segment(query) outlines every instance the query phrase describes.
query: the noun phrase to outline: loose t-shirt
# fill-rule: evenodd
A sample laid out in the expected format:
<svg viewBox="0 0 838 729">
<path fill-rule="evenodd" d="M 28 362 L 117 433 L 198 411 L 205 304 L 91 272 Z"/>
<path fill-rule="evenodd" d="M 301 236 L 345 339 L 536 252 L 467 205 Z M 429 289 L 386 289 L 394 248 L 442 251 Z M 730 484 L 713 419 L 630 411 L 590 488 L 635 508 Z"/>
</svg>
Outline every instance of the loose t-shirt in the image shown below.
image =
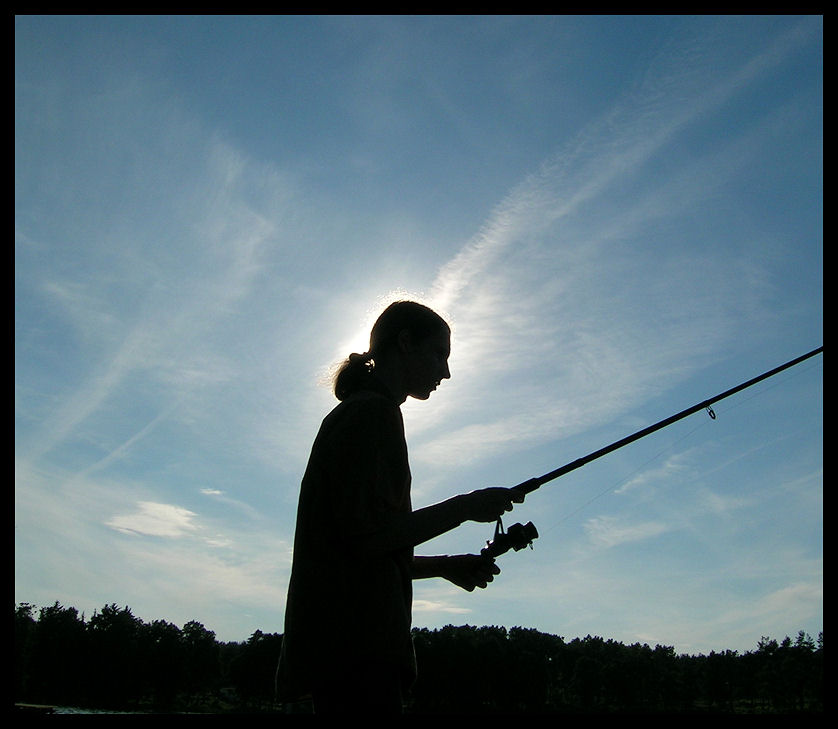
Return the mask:
<svg viewBox="0 0 838 729">
<path fill-rule="evenodd" d="M 318 678 L 339 676 L 361 663 L 385 665 L 400 673 L 406 687 L 416 676 L 411 631 L 413 545 L 392 546 L 393 523 L 411 511 L 410 488 L 411 480 L 401 410 L 386 390 L 371 378 L 370 387 L 345 399 L 325 418 L 314 443 L 299 496 L 292 569 L 286 606 L 285 627 L 278 677 L 280 700 L 292 701 L 311 693 Z"/>
</svg>

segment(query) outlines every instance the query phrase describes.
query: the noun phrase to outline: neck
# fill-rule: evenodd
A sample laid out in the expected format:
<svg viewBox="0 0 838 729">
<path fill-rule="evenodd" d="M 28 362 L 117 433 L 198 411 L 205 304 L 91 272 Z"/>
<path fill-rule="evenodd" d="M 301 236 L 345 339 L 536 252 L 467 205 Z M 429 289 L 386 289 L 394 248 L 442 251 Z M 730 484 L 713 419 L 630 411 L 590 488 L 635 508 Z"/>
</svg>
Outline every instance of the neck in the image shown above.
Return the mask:
<svg viewBox="0 0 838 729">
<path fill-rule="evenodd" d="M 403 404 L 407 397 L 407 390 L 404 384 L 401 372 L 398 368 L 393 366 L 389 360 L 384 360 L 380 362 L 376 361 L 373 373 L 376 378 L 389 390 L 393 397 L 399 405 Z"/>
</svg>

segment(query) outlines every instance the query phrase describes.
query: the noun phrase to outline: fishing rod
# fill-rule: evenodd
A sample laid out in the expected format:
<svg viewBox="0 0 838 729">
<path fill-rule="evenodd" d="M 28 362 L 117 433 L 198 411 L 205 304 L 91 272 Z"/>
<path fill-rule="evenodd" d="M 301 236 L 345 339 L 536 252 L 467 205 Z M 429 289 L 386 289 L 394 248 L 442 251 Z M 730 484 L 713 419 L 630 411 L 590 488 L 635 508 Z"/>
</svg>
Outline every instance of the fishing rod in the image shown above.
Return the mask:
<svg viewBox="0 0 838 729">
<path fill-rule="evenodd" d="M 685 418 L 701 410 L 706 410 L 712 419 L 716 418 L 712 405 L 817 355 L 823 352 L 823 345 L 815 349 L 736 386 L 681 411 L 660 421 L 564 465 L 541 476 L 529 479 L 511 488 L 524 494 L 531 493 L 547 482 L 554 480 L 599 458 Z M 495 557 L 511 549 L 518 551 L 531 544 L 538 535 L 536 528 L 530 521 L 527 525 L 515 524 L 506 531 L 498 518 L 494 538 L 480 553 L 486 556 Z"/>
</svg>

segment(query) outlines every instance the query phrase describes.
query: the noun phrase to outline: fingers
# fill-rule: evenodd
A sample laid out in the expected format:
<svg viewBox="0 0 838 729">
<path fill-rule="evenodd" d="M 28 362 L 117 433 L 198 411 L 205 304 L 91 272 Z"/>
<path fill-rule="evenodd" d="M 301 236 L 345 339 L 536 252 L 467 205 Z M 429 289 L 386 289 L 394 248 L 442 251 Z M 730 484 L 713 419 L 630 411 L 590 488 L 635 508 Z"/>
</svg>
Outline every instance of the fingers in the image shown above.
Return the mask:
<svg viewBox="0 0 838 729">
<path fill-rule="evenodd" d="M 495 575 L 500 574 L 500 569 L 493 558 L 486 558 L 482 556 L 476 555 L 474 560 L 475 574 L 475 585 L 481 588 L 485 588 L 489 583 L 493 581 Z"/>
<path fill-rule="evenodd" d="M 487 492 L 491 491 L 497 494 L 500 504 L 504 507 L 505 511 L 511 511 L 515 503 L 524 503 L 525 494 L 513 488 L 495 487 L 490 487 Z"/>
<path fill-rule="evenodd" d="M 465 590 L 471 592 L 476 588 L 485 589 L 493 580 L 495 575 L 500 574 L 500 569 L 493 558 L 480 555 L 461 555 L 450 558 L 452 562 L 452 569 L 447 578 Z"/>
<path fill-rule="evenodd" d="M 500 489 L 502 492 L 502 499 L 501 504 L 505 513 L 512 510 L 515 504 L 523 503 L 525 495 L 519 491 L 517 491 L 513 488 Z"/>
<path fill-rule="evenodd" d="M 506 511 L 512 510 L 514 504 L 523 502 L 523 494 L 511 488 L 497 487 L 491 487 L 485 490 L 496 497 L 498 506 L 501 507 Z"/>
<path fill-rule="evenodd" d="M 514 488 L 510 488 L 509 490 L 513 503 L 523 503 L 525 498 L 525 494 L 523 492 L 519 491 Z"/>
<path fill-rule="evenodd" d="M 494 521 L 505 513 L 513 509 L 514 504 L 524 502 L 524 494 L 512 488 L 496 487 L 490 487 L 472 492 L 465 497 L 468 508 L 469 519 L 482 522 Z"/>
</svg>

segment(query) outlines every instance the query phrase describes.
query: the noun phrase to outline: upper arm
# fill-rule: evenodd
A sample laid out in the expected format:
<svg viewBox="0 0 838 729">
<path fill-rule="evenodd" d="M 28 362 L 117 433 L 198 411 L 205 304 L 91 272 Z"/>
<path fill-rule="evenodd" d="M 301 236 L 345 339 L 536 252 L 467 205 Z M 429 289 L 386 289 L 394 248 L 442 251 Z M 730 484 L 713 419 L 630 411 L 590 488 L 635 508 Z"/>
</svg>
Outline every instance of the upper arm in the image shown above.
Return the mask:
<svg viewBox="0 0 838 729">
<path fill-rule="evenodd" d="M 382 528 L 389 515 L 410 511 L 410 475 L 400 413 L 396 407 L 381 398 L 371 398 L 351 404 L 331 435 L 326 467 L 332 492 L 331 497 L 334 518 L 340 531 L 348 536 L 361 536 L 370 534 Z"/>
</svg>

